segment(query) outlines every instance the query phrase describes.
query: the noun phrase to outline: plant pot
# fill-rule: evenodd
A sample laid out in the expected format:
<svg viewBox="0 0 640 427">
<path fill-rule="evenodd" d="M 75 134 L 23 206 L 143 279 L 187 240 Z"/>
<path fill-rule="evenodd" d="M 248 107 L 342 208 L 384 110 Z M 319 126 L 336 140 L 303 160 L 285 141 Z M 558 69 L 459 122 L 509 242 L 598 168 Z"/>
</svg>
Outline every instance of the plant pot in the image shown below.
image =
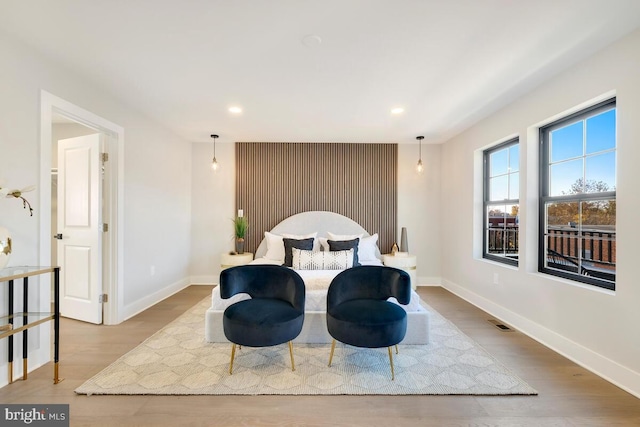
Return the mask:
<svg viewBox="0 0 640 427">
<path fill-rule="evenodd" d="M 235 250 L 237 254 L 243 254 L 244 252 L 244 239 L 242 238 L 238 238 L 240 239 L 236 239 L 235 244 Z"/>
<path fill-rule="evenodd" d="M 12 244 L 11 235 L 8 229 L 4 227 L 0 226 L 0 269 L 4 268 L 7 264 L 9 260 L 12 250 Z"/>
</svg>

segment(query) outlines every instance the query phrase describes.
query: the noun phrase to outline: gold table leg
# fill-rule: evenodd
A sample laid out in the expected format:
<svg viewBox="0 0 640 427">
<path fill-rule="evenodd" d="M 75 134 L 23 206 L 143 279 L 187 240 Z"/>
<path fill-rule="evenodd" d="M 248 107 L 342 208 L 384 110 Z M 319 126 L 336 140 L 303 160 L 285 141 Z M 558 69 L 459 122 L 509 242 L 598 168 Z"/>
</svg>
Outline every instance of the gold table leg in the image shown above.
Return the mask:
<svg viewBox="0 0 640 427">
<path fill-rule="evenodd" d="M 60 383 L 63 379 L 60 379 L 59 376 L 59 362 L 55 362 L 54 365 L 54 384 L 56 384 Z"/>
<path fill-rule="evenodd" d="M 27 358 L 23 358 L 23 380 L 27 380 L 28 370 L 28 360 Z"/>
</svg>

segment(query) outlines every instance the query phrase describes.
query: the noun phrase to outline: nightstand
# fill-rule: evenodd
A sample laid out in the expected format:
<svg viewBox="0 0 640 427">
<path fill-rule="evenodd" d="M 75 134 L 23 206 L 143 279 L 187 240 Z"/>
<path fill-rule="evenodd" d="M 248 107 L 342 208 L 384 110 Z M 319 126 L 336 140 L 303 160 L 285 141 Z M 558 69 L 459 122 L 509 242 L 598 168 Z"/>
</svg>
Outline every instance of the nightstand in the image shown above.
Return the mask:
<svg viewBox="0 0 640 427">
<path fill-rule="evenodd" d="M 220 258 L 221 268 L 223 270 L 227 268 L 236 266 L 245 265 L 249 263 L 253 260 L 253 253 L 245 252 L 241 254 L 222 253 Z"/>
<path fill-rule="evenodd" d="M 417 284 L 417 257 L 413 255 L 401 255 L 383 254 L 382 257 L 383 265 L 396 268 L 406 271 L 409 275 L 411 280 L 411 286 L 415 291 Z"/>
</svg>

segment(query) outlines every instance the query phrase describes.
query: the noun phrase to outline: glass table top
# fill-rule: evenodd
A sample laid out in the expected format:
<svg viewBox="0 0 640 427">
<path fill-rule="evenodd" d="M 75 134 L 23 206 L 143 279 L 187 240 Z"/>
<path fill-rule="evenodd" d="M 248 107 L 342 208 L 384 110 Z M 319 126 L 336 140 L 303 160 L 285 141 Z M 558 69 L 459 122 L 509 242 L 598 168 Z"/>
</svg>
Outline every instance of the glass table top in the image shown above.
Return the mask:
<svg viewBox="0 0 640 427">
<path fill-rule="evenodd" d="M 52 266 L 13 266 L 0 269 L 0 282 L 18 279 L 20 278 L 33 276 L 41 274 L 50 273 L 54 271 L 58 267 Z"/>
</svg>

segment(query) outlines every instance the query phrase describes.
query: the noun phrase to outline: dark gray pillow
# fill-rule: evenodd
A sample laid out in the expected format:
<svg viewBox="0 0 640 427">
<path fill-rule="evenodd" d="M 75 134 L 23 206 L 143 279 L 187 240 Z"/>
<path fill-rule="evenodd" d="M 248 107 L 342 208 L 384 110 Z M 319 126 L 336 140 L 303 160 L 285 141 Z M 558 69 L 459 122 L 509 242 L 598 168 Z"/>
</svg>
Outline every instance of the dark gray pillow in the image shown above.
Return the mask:
<svg viewBox="0 0 640 427">
<path fill-rule="evenodd" d="M 358 256 L 358 252 L 359 238 L 356 238 L 352 240 L 339 241 L 329 240 L 327 241 L 329 246 L 330 251 L 338 251 L 345 250 L 354 249 L 354 253 L 353 266 L 360 266 Z"/>
<path fill-rule="evenodd" d="M 292 267 L 293 256 L 292 253 L 292 248 L 296 248 L 302 250 L 313 250 L 314 238 L 302 239 L 301 240 L 288 238 L 283 238 L 283 240 L 285 251 L 284 265 L 288 267 Z"/>
</svg>

